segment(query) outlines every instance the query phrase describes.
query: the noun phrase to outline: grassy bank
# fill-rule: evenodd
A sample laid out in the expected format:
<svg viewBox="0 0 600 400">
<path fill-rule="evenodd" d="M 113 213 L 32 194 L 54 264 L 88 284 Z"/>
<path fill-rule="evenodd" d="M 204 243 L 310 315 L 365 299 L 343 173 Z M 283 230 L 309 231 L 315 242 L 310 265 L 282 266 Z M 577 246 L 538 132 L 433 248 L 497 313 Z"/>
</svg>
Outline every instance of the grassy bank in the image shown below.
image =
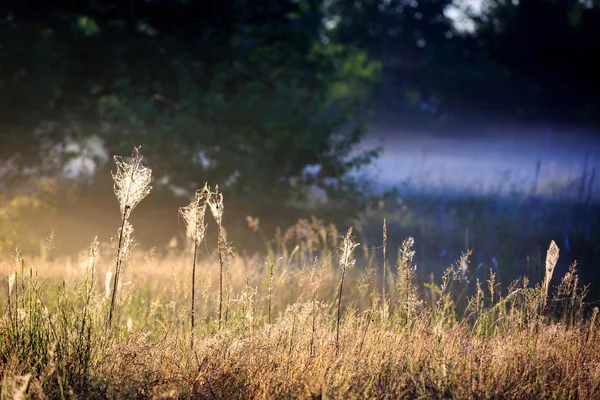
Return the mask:
<svg viewBox="0 0 600 400">
<path fill-rule="evenodd" d="M 5 261 L 8 268 L 2 299 L 0 326 L 0 372 L 3 398 L 132 398 L 416 398 L 596 398 L 600 393 L 600 354 L 597 309 L 586 308 L 575 268 L 562 278 L 558 286 L 529 285 L 526 278 L 513 283 L 509 288 L 500 288 L 493 273 L 486 281 L 473 281 L 477 293 L 467 299 L 468 306 L 460 313 L 455 305 L 465 281 L 473 277 L 466 254 L 444 272 L 441 282 L 423 287 L 417 283 L 412 240 L 403 241 L 397 262 L 386 266 L 385 296 L 378 272 L 384 267 L 375 263 L 364 269 L 350 268 L 354 251 L 374 261 L 374 249 L 359 245 L 352 253 L 334 229 L 300 222 L 275 244 L 271 257 L 243 257 L 230 250 L 225 257 L 222 320 L 219 328 L 219 251 L 203 249 L 197 267 L 195 330 L 190 325 L 191 259 L 186 250 L 160 259 L 140 252 L 128 255 L 117 291 L 115 321 L 109 329 L 107 323 L 112 287 L 113 249 L 95 244 L 77 260 L 26 259 L 19 255 Z M 347 270 L 340 297 L 342 269 Z M 554 259 L 550 255 L 548 275 L 552 273 Z M 338 305 L 342 305 L 337 339 Z"/>
<path fill-rule="evenodd" d="M 600 281 L 596 272 L 600 258 L 600 208 L 595 202 L 589 204 L 531 197 L 472 196 L 422 195 L 415 193 L 406 193 L 402 195 L 391 196 L 365 212 L 360 221 L 363 234 L 363 240 L 374 246 L 381 245 L 381 221 L 387 217 L 388 235 L 392 243 L 397 243 L 409 236 L 415 237 L 420 279 L 428 282 L 430 274 L 438 277 L 460 252 L 473 250 L 471 260 L 475 269 L 479 268 L 478 278 L 483 280 L 491 267 L 497 273 L 499 281 L 505 285 L 525 274 L 535 284 L 544 278 L 544 260 L 545 246 L 554 239 L 561 248 L 561 258 L 558 263 L 557 274 L 564 275 L 575 260 L 581 264 L 580 276 L 581 281 L 592 286 L 589 300 L 600 300 Z M 388 252 L 393 259 L 397 247 L 393 246 Z"/>
<path fill-rule="evenodd" d="M 17 247 L 3 262 L 5 268 L 0 303 L 0 374 L 2 399 L 9 398 L 387 398 L 597 398 L 600 394 L 600 346 L 598 308 L 584 300 L 589 288 L 581 285 L 576 263 L 572 263 L 562 277 L 553 277 L 563 251 L 553 241 L 540 257 L 541 279 L 523 277 L 510 282 L 482 263 L 472 265 L 472 250 L 456 252 L 454 262 L 429 281 L 421 279 L 418 242 L 408 235 L 398 240 L 385 219 L 380 242 L 359 244 L 352 228 L 341 232 L 317 219 L 303 220 L 286 230 L 278 230 L 272 239 L 261 231 L 260 220 L 248 217 L 248 230 L 262 240 L 264 252 L 253 253 L 233 247 L 223 220 L 227 203 L 217 188 L 203 187 L 188 206 L 179 209 L 188 231 L 185 247 L 173 242 L 166 252 L 140 251 L 129 216 L 150 191 L 151 171 L 143 167 L 136 149 L 130 162 L 116 157 L 115 194 L 120 204 L 121 222 L 111 242 L 94 241 L 75 258 L 56 257 L 56 237 L 48 237 L 38 258 L 22 254 Z M 363 227 L 360 238 L 372 238 Z M 404 209 L 401 218 L 412 215 Z"/>
</svg>

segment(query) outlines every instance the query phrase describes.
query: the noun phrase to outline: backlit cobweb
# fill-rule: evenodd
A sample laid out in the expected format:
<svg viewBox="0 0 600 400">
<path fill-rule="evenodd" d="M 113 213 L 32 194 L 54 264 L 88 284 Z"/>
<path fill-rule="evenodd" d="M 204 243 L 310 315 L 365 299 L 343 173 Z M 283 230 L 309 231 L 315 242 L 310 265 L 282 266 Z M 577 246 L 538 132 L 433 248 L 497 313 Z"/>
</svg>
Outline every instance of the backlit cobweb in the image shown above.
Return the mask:
<svg viewBox="0 0 600 400">
<path fill-rule="evenodd" d="M 152 188 L 150 185 L 151 177 L 151 169 L 145 167 L 141 164 L 142 158 L 139 154 L 139 148 L 135 147 L 133 151 L 131 161 L 127 162 L 121 156 L 115 156 L 114 159 L 117 166 L 117 171 L 112 173 L 114 184 L 114 192 L 119 202 L 121 214 L 123 219 L 127 219 L 131 212 L 142 199 L 148 195 Z"/>
<path fill-rule="evenodd" d="M 205 234 L 205 226 L 204 222 L 207 203 L 210 197 L 210 192 L 206 184 L 203 189 L 196 191 L 195 198 L 188 206 L 180 208 L 180 212 L 186 224 L 188 232 L 188 236 L 192 238 L 197 243 L 201 242 L 204 238 Z"/>
</svg>

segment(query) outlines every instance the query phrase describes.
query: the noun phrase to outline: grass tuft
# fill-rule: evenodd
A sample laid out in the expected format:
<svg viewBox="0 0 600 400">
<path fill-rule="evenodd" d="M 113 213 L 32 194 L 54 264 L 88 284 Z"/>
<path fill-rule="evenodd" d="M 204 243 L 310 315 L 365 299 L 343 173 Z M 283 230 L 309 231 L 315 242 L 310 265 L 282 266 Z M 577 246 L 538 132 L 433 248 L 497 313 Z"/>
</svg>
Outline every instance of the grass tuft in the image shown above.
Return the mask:
<svg viewBox="0 0 600 400">
<path fill-rule="evenodd" d="M 95 238 L 80 259 L 81 268 L 73 268 L 71 260 L 49 257 L 50 247 L 41 257 L 25 256 L 17 249 L 7 264 L 0 304 L 0 399 L 49 398 L 357 398 L 600 398 L 600 344 L 598 308 L 585 302 L 589 287 L 580 285 L 577 264 L 573 263 L 556 288 L 550 285 L 560 249 L 552 241 L 547 253 L 545 279 L 532 287 L 525 276 L 503 287 L 493 269 L 485 282 L 479 280 L 470 266 L 471 251 L 466 251 L 440 276 L 421 287 L 418 280 L 413 237 L 401 242 L 396 263 L 380 264 L 373 255 L 377 250 L 363 245 L 364 258 L 357 258 L 352 226 L 342 237 L 335 226 L 327 226 L 318 219 L 303 220 L 269 240 L 259 231 L 258 220 L 252 219 L 249 232 L 262 235 L 267 255 L 238 253 L 227 241 L 223 220 L 223 196 L 207 186 L 197 192 L 191 204 L 179 210 L 195 243 L 191 275 L 189 253 L 173 251 L 164 257 L 134 253 L 128 215 L 149 191 L 150 172 L 142 167 L 135 149 L 132 164 L 123 162 L 119 169 L 128 173 L 115 180 L 123 217 L 117 248 L 117 269 L 113 258 L 104 258 L 104 245 Z M 205 208 L 209 208 L 218 226 L 217 259 L 209 252 L 205 257 L 195 252 L 205 237 Z M 137 196 L 127 197 L 127 180 L 137 188 Z M 384 253 L 389 242 L 384 222 Z M 224 273 L 228 289 L 224 300 Z"/>
</svg>

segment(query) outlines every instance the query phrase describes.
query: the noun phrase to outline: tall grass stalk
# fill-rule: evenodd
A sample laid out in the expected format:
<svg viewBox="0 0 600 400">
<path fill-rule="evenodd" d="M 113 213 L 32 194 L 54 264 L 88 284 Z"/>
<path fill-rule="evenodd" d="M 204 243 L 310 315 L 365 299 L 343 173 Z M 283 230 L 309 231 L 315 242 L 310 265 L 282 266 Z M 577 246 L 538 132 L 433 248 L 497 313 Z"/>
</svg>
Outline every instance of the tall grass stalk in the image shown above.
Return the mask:
<svg viewBox="0 0 600 400">
<path fill-rule="evenodd" d="M 121 213 L 122 223 L 119 232 L 119 238 L 117 250 L 117 257 L 111 298 L 107 323 L 107 329 L 110 330 L 113 318 L 117 290 L 122 267 L 124 244 L 124 240 L 127 236 L 127 231 L 132 232 L 128 229 L 128 219 L 131 213 L 140 201 L 150 193 L 151 170 L 142 165 L 142 157 L 139 153 L 139 147 L 134 147 L 132 154 L 131 161 L 127 162 L 120 156 L 113 157 L 117 167 L 116 172 L 112 173 L 114 184 L 114 192 L 119 202 Z"/>
<path fill-rule="evenodd" d="M 387 279 L 386 281 L 387 275 L 386 248 L 387 248 L 387 225 L 386 220 L 384 217 L 383 226 L 383 271 L 382 294 L 382 322 L 384 322 L 386 318 L 387 312 L 386 291 Z"/>
<path fill-rule="evenodd" d="M 600 342 L 597 307 L 591 310 L 583 300 L 589 289 L 581 286 L 574 262 L 553 293 L 552 307 L 540 306 L 547 297 L 559 250 L 553 241 L 547 253 L 545 280 L 530 288 L 526 277 L 509 285 L 507 292 L 502 291 L 492 270 L 485 286 L 468 267 L 470 250 L 444 272 L 440 286 L 431 282 L 432 300 L 428 306 L 419 299 L 412 237 L 405 240 L 399 250 L 397 274 L 389 274 L 387 263 L 384 274 L 391 283 L 380 292 L 377 261 L 365 250 L 366 273 L 353 273 L 355 244 L 350 227 L 337 250 L 329 248 L 326 241 L 299 241 L 289 257 L 286 249 L 294 244 L 292 235 L 278 235 L 276 256 L 267 258 L 268 316 L 256 309 L 265 305 L 254 282 L 257 255 L 234 254 L 222 225 L 223 199 L 218 190 L 213 194 L 206 184 L 188 207 L 180 209 L 194 240 L 194 257 L 192 265 L 191 349 L 187 342 L 189 298 L 181 289 L 186 286 L 175 267 L 188 272 L 189 253 L 160 260 L 153 272 L 132 270 L 146 278 L 118 309 L 128 310 L 128 331 L 118 330 L 106 342 L 106 309 L 119 287 L 110 268 L 106 275 L 104 294 L 94 295 L 95 269 L 102 264 L 96 239 L 90 245 L 87 263 L 83 259 L 81 272 L 69 268 L 66 278 L 57 272 L 64 264 L 43 256 L 50 277 L 39 281 L 36 259 L 27 257 L 29 274 L 24 274 L 25 261 L 18 249 L 7 270 L 8 292 L 7 311 L 0 314 L 0 398 L 29 398 L 393 398 L 600 398 Z M 204 209 L 209 206 L 219 228 L 219 274 L 202 274 L 202 313 L 208 316 L 200 343 L 195 310 L 195 269 L 200 266 L 196 253 L 205 231 Z M 117 266 L 136 266 L 130 252 L 132 227 L 126 220 L 136 203 L 125 195 L 131 188 L 116 191 L 123 212 Z M 472 282 L 476 293 L 468 300 L 466 316 L 460 318 L 457 309 L 463 294 L 455 283 Z M 388 298 L 386 324 L 375 323 L 381 304 L 380 296 Z M 227 307 L 222 327 L 223 271 L 227 268 Z M 214 308 L 219 296 L 219 331 L 210 333 L 216 311 L 208 312 L 208 303 Z M 345 300 L 345 315 L 342 319 L 342 294 L 357 293 L 356 301 Z M 342 273 L 338 280 L 330 261 L 337 257 Z M 135 174 L 127 169 L 123 179 L 132 183 Z M 384 254 L 387 247 L 387 227 L 384 221 Z M 288 290 L 296 278 L 300 278 L 296 290 Z M 308 225 L 304 221 L 299 232 L 304 233 Z M 337 230 L 331 228 L 331 237 L 337 239 Z M 284 310 L 278 319 L 275 310 Z"/>
<path fill-rule="evenodd" d="M 548 249 L 545 264 L 545 275 L 543 284 L 544 304 L 545 304 L 549 289 L 554 269 L 558 261 L 559 257 L 559 249 L 555 242 L 552 240 Z"/>
<path fill-rule="evenodd" d="M 268 294 L 268 323 L 270 326 L 272 322 L 271 318 L 272 298 L 272 288 L 274 272 L 274 262 L 271 260 L 269 264 L 269 273 Z"/>
<path fill-rule="evenodd" d="M 220 270 L 219 275 L 219 296 L 218 319 L 218 327 L 221 328 L 222 320 L 223 296 L 223 276 L 225 243 L 223 243 L 224 235 L 222 225 L 222 220 L 224 208 L 223 201 L 223 196 L 221 192 L 220 194 L 218 184 L 215 188 L 215 192 L 211 194 L 208 203 L 212 214 L 218 226 L 218 243 L 217 241 L 219 260 L 219 266 Z"/>
<path fill-rule="evenodd" d="M 79 373 L 81 377 L 80 382 L 82 386 L 86 386 L 89 375 L 90 360 L 92 349 L 92 343 L 91 339 L 92 331 L 91 321 L 89 321 L 91 312 L 91 303 L 95 280 L 95 267 L 99 244 L 96 236 L 90 244 L 88 262 L 86 268 L 86 277 L 84 283 L 84 300 L 81 321 L 81 327 L 79 333 L 78 351 L 81 356 L 81 365 Z"/>
<path fill-rule="evenodd" d="M 340 264 L 342 271 L 339 289 L 337 317 L 336 332 L 336 351 L 339 351 L 339 333 L 341 314 L 341 305 L 343 286 L 346 272 L 354 266 L 355 262 L 355 258 L 353 252 L 354 248 L 359 245 L 353 241 L 352 234 L 352 227 L 350 227 L 341 245 L 341 251 Z"/>
<path fill-rule="evenodd" d="M 402 242 L 398 255 L 398 301 L 401 306 L 399 310 L 403 314 L 405 324 L 408 324 L 409 320 L 409 315 L 415 299 L 411 300 L 411 296 L 415 296 L 412 289 L 412 276 L 414 272 L 414 267 L 412 266 L 413 258 L 415 253 L 413 249 L 414 243 L 413 237 L 409 237 Z"/>
<path fill-rule="evenodd" d="M 231 271 L 231 267 L 230 263 L 227 263 L 227 270 L 226 268 L 227 283 L 226 301 L 225 310 L 225 323 L 227 323 L 229 317 L 229 313 L 232 299 L 231 298 L 232 292 Z"/>
<path fill-rule="evenodd" d="M 195 281 L 197 254 L 198 247 L 204 239 L 206 227 L 204 222 L 207 203 L 210 197 L 210 192 L 206 184 L 204 188 L 196 191 L 193 201 L 188 206 L 180 208 L 180 213 L 184 219 L 191 237 L 194 242 L 192 269 L 191 307 L 190 315 L 191 325 L 190 347 L 194 347 L 195 321 Z"/>
<path fill-rule="evenodd" d="M 317 322 L 317 292 L 323 281 L 324 268 L 327 264 L 323 261 L 319 261 L 318 257 L 315 258 L 311 265 L 309 273 L 309 282 L 311 290 L 311 333 L 309 347 L 309 354 L 312 358 L 316 356 L 315 343 L 315 337 L 317 330 L 316 324 Z"/>
</svg>

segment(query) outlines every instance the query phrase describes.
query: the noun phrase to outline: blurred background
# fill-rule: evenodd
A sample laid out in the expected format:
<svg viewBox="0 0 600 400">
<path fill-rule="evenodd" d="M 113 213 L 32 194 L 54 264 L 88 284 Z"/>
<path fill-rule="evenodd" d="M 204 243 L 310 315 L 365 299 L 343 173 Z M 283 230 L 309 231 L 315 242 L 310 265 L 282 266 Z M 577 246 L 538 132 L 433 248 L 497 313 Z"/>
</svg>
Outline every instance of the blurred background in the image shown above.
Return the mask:
<svg viewBox="0 0 600 400">
<path fill-rule="evenodd" d="M 143 248 L 165 249 L 172 238 L 184 243 L 184 227 L 176 212 L 204 182 L 219 186 L 225 197 L 225 226 L 237 250 L 256 251 L 264 245 L 245 217 L 259 217 L 261 234 L 268 239 L 300 219 L 314 216 L 344 229 L 353 223 L 359 228 L 361 244 L 381 249 L 383 219 L 387 218 L 389 257 L 407 235 L 415 237 L 419 275 L 426 281 L 431 272 L 437 276 L 466 250 L 473 250 L 471 268 L 483 276 L 493 269 L 504 284 L 524 274 L 536 283 L 543 275 L 546 249 L 553 239 L 561 249 L 558 277 L 577 259 L 582 281 L 591 284 L 592 297 L 600 298 L 600 236 L 596 169 L 600 151 L 600 1 L 592 0 L 121 0 L 67 0 L 63 1 L 3 0 L 0 5 L 0 254 L 5 258 L 17 244 L 23 251 L 40 252 L 40 244 L 54 229 L 60 254 L 70 254 L 86 247 L 95 235 L 107 242 L 118 230 L 121 214 L 112 190 L 113 155 L 128 155 L 140 144 L 145 164 L 153 170 L 153 191 L 131 215 L 136 237 Z"/>
</svg>

